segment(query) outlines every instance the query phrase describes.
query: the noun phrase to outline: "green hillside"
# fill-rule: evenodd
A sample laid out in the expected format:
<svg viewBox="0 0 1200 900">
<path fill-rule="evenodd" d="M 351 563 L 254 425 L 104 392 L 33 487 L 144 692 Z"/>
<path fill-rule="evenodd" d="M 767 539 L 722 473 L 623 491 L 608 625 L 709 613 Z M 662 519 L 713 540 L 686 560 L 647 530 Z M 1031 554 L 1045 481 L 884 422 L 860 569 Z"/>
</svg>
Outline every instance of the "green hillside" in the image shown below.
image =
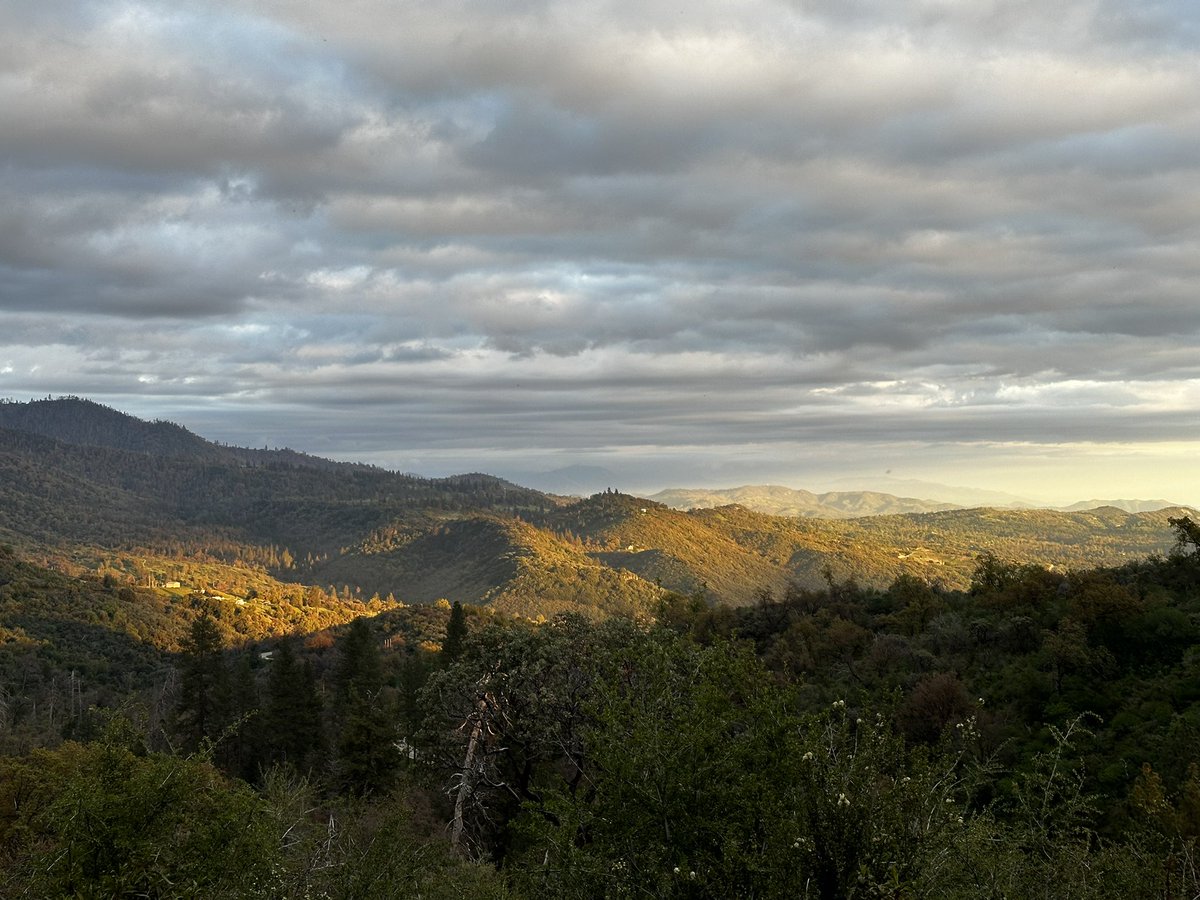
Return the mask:
<svg viewBox="0 0 1200 900">
<path fill-rule="evenodd" d="M 1113 565 L 1167 549 L 1173 509 L 1134 514 L 1111 508 L 1074 512 L 974 509 L 835 519 L 771 516 L 734 505 L 681 511 L 659 503 L 611 492 L 574 502 L 479 474 L 430 479 L 320 460 L 290 451 L 261 451 L 219 446 L 168 423 L 146 423 L 85 400 L 0 404 L 0 484 L 0 538 L 34 557 L 98 574 L 105 566 L 135 585 L 144 574 L 119 560 L 142 556 L 163 571 L 187 561 L 225 566 L 244 590 L 261 577 L 358 600 L 376 595 L 422 604 L 440 598 L 487 605 L 530 618 L 572 608 L 594 616 L 651 610 L 664 589 L 687 594 L 701 592 L 712 602 L 747 604 L 763 591 L 780 592 L 790 582 L 813 588 L 831 577 L 883 588 L 902 573 L 953 588 L 965 587 L 980 553 L 1066 569 Z M 879 496 L 854 495 L 859 512 L 880 507 Z"/>
<path fill-rule="evenodd" d="M 955 510 L 924 514 L 840 520 L 798 520 L 767 516 L 736 507 L 690 512 L 715 531 L 743 546 L 752 548 L 787 571 L 789 577 L 808 587 L 822 582 L 826 565 L 837 579 L 854 578 L 869 586 L 884 586 L 902 572 L 956 589 L 967 586 L 978 555 L 987 552 L 1000 557 L 1065 569 L 1115 565 L 1168 549 L 1172 541 L 1168 519 L 1185 511 L 1177 509 L 1134 514 L 1111 508 L 1071 513 L 1042 510 Z"/>
</svg>

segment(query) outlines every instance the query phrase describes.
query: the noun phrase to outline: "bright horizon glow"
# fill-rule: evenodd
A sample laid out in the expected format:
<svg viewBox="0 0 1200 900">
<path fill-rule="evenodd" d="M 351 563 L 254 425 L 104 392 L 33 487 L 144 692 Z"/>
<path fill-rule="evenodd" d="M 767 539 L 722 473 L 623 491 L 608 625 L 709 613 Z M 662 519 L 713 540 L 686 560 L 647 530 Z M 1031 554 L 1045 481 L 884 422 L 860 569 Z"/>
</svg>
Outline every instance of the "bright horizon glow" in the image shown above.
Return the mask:
<svg viewBox="0 0 1200 900">
<path fill-rule="evenodd" d="M 893 477 L 994 490 L 1057 506 L 1088 499 L 1162 499 L 1200 506 L 1200 302 L 1200 91 L 1200 5 L 1183 1 L 1077 0 L 1038 4 L 722 0 L 685 6 L 653 0 L 428 4 L 145 0 L 71 0 L 0 7 L 0 397 L 76 394 L 230 443 L 279 446 L 432 475 L 479 469 L 516 479 L 570 466 L 602 467 L 624 491 L 771 483 L 810 489 Z"/>
</svg>

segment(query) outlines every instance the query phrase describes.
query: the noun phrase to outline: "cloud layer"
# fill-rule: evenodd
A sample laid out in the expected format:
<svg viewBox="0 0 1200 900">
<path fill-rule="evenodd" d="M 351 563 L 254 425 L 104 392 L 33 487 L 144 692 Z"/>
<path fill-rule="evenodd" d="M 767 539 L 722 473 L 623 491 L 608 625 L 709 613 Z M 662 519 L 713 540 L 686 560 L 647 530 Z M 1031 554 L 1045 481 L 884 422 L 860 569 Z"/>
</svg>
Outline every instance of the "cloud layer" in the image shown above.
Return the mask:
<svg viewBox="0 0 1200 900">
<path fill-rule="evenodd" d="M 0 12 L 0 393 L 75 392 L 177 420 L 229 441 L 278 443 L 398 466 L 604 460 L 713 477 L 804 477 L 879 458 L 1000 471 L 1010 457 L 1014 479 L 1057 477 L 1014 461 L 1051 457 L 1134 490 L 1166 492 L 1185 473 L 1178 448 L 1197 448 L 1200 401 L 1200 155 L 1200 14 L 1193 3 L 822 0 L 719 2 L 311 2 L 17 2 Z M 1200 503 L 1194 481 L 1171 495 Z"/>
</svg>

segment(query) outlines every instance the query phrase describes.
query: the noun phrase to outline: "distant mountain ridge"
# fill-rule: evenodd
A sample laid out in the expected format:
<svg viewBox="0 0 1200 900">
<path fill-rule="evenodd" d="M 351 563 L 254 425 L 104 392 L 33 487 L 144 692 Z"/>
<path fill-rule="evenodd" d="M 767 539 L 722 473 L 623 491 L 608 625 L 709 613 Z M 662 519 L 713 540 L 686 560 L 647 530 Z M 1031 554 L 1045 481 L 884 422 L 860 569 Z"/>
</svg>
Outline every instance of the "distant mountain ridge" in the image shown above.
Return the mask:
<svg viewBox="0 0 1200 900">
<path fill-rule="evenodd" d="M 1057 507 L 1065 511 L 1077 511 L 1110 507 L 1133 513 L 1152 512 L 1164 509 L 1181 507 L 1179 503 L 1158 499 L 1151 500 L 1127 499 L 1099 500 L 1093 499 L 1075 503 L 1064 507 Z"/>
<path fill-rule="evenodd" d="M 1026 501 L 997 504 L 966 504 L 899 496 L 879 491 L 834 491 L 819 493 L 776 485 L 746 485 L 727 489 L 698 489 L 670 488 L 651 495 L 651 499 L 680 510 L 709 509 L 733 503 L 767 515 L 840 519 L 879 515 L 910 514 L 969 508 L 1028 509 L 1049 509 L 1072 512 L 1111 507 L 1132 513 L 1150 512 L 1171 508 L 1186 508 L 1181 504 L 1163 500 L 1122 499 L 1081 501 L 1067 506 L 1036 505 Z"/>
<path fill-rule="evenodd" d="M 0 540 L 39 557 L 121 572 L 135 584 L 184 565 L 215 565 L 353 598 L 392 594 L 405 603 L 453 599 L 531 618 L 571 609 L 589 615 L 652 615 L 665 590 L 702 594 L 713 602 L 748 603 L 764 590 L 779 591 L 789 582 L 818 587 L 829 576 L 881 588 L 903 573 L 955 587 L 966 586 L 979 553 L 1063 568 L 1118 564 L 1171 546 L 1170 510 L 1132 513 L 1111 507 L 1086 511 L 965 509 L 874 492 L 832 492 L 822 495 L 773 487 L 757 493 L 802 514 L 770 515 L 752 510 L 753 489 L 737 504 L 718 492 L 709 492 L 712 506 L 688 511 L 608 490 L 574 502 L 480 473 L 430 479 L 282 451 L 256 451 L 213 444 L 171 423 L 148 423 L 88 401 L 70 399 L 0 404 Z"/>
<path fill-rule="evenodd" d="M 873 491 L 855 491 L 818 493 L 776 485 L 748 485 L 729 489 L 668 489 L 652 495 L 651 499 L 677 509 L 704 509 L 736 504 L 761 513 L 783 516 L 821 518 L 852 518 L 866 516 L 933 512 L 961 508 L 955 504 L 904 497 Z"/>
<path fill-rule="evenodd" d="M 963 508 L 987 507 L 1012 509 L 1044 507 L 1033 499 L 1001 491 L 951 485 L 919 479 L 897 477 L 890 475 L 839 478 L 828 487 L 838 490 L 872 490 L 899 496 L 916 497 L 932 501 L 947 503 Z"/>
<path fill-rule="evenodd" d="M 160 420 L 148 422 L 99 403 L 79 397 L 65 397 L 24 403 L 0 400 L 0 428 L 40 435 L 74 445 L 106 448 L 167 458 L 233 462 L 243 465 L 265 465 L 280 464 L 329 470 L 371 469 L 367 464 L 332 461 L 289 449 L 257 449 L 229 446 L 213 443 L 174 423 Z"/>
<path fill-rule="evenodd" d="M 218 458 L 222 455 L 218 447 L 177 424 L 163 421 L 147 422 L 98 403 L 77 396 L 26 402 L 0 401 L 0 427 L 40 435 L 76 445 L 96 446 L 161 456 L 201 458 Z"/>
</svg>

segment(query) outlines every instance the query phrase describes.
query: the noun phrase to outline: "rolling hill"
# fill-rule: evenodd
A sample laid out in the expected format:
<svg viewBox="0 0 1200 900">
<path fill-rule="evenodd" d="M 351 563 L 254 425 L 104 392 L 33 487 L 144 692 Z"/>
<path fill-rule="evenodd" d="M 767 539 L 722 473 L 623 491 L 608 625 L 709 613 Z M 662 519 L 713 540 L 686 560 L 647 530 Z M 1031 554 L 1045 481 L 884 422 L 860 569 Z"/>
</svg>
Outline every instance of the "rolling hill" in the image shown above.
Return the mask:
<svg viewBox="0 0 1200 900">
<path fill-rule="evenodd" d="M 762 590 L 780 591 L 790 580 L 813 587 L 829 577 L 882 587 L 904 572 L 957 588 L 965 585 L 980 553 L 1065 568 L 1115 564 L 1169 547 L 1171 510 L 1132 513 L 1110 507 L 1083 511 L 960 509 L 864 492 L 819 494 L 771 488 L 757 493 L 806 514 L 770 515 L 730 503 L 683 511 L 661 502 L 606 491 L 580 501 L 549 495 L 480 473 L 431 480 L 360 465 L 331 462 L 285 450 L 262 451 L 220 446 L 169 423 L 147 423 L 101 405 L 73 399 L 0 404 L 0 537 L 27 557 L 81 572 L 110 572 L 137 584 L 185 571 L 217 588 L 287 595 L 290 586 L 316 587 L 325 598 L 387 597 L 419 604 L 446 597 L 530 617 L 571 609 L 594 615 L 652 613 L 663 590 L 703 594 L 715 602 L 748 603 Z M 706 503 L 726 498 L 714 491 Z M 815 509 L 836 510 L 818 518 Z"/>
<path fill-rule="evenodd" d="M 714 490 L 690 489 L 668 489 L 652 495 L 651 499 L 682 510 L 713 508 L 730 505 L 739 505 L 758 512 L 780 516 L 827 518 L 850 518 L 863 516 L 920 513 L 957 508 L 954 504 L 919 499 L 872 491 L 825 492 L 820 494 L 776 485 L 748 485 L 742 487 Z"/>
<path fill-rule="evenodd" d="M 952 502 L 904 497 L 872 490 L 836 491 L 817 493 L 775 485 L 746 485 L 741 487 L 722 489 L 698 489 L 670 488 L 651 495 L 650 499 L 680 510 L 706 509 L 729 505 L 739 505 L 767 515 L 833 519 L 920 513 L 979 507 L 1006 509 L 1055 509 L 1066 512 L 1090 511 L 1104 507 L 1113 507 L 1127 512 L 1138 513 L 1180 508 L 1179 504 L 1160 499 L 1091 499 L 1059 507 L 1040 507 L 1029 502 L 1012 501 L 1007 495 L 995 495 L 1006 502 L 988 503 L 977 497 L 977 502 Z M 928 488 L 936 492 L 940 486 L 930 484 Z M 911 486 L 919 488 L 923 483 L 914 482 Z"/>
</svg>

